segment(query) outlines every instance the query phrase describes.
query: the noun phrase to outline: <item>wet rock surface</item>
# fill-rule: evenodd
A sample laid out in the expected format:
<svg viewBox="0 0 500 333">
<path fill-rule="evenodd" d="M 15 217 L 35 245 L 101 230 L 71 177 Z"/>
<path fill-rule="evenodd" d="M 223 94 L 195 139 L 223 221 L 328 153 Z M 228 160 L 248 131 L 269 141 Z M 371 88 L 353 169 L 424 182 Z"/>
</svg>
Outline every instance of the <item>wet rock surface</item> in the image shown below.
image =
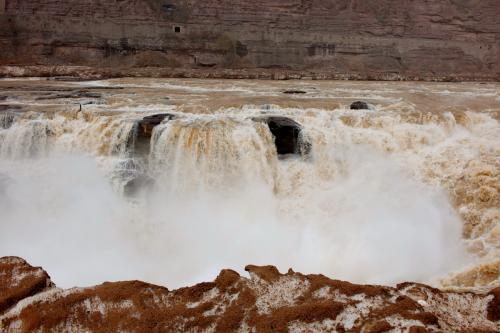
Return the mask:
<svg viewBox="0 0 500 333">
<path fill-rule="evenodd" d="M 308 92 L 301 90 L 286 90 L 282 92 L 285 94 L 305 94 Z"/>
<path fill-rule="evenodd" d="M 298 123 L 290 118 L 278 116 L 271 116 L 269 117 L 258 117 L 252 118 L 254 121 L 266 123 L 275 139 L 275 144 L 279 155 L 295 154 L 299 154 L 303 155 L 309 153 L 311 145 L 303 140 L 302 133 L 302 126 Z"/>
<path fill-rule="evenodd" d="M 133 151 L 134 151 L 136 155 L 147 155 L 150 150 L 151 139 L 153 132 L 154 128 L 159 125 L 165 120 L 171 120 L 175 118 L 175 115 L 167 113 L 163 113 L 161 114 L 157 114 L 144 117 L 143 119 L 137 122 L 137 130 L 135 134 Z"/>
<path fill-rule="evenodd" d="M 207 282 L 171 291 L 166 288 L 138 281 L 107 283 L 93 287 L 64 290 L 56 288 L 42 269 L 33 267 L 20 258 L 5 257 L 0 259 L 0 329 L 4 332 L 28 332 L 79 331 L 106 332 L 122 331 L 135 332 L 177 332 L 181 331 L 202 332 L 230 332 L 243 331 L 266 332 L 289 332 L 296 331 L 319 332 L 329 331 L 382 332 L 391 330 L 415 332 L 497 332 L 500 326 L 496 312 L 498 289 L 489 293 L 447 292 L 417 283 L 404 283 L 394 287 L 359 285 L 337 280 L 333 280 L 321 275 L 305 275 L 291 271 L 282 275 L 274 266 L 246 266 L 251 278 L 246 278 L 231 270 L 223 270 L 213 282 Z"/>
<path fill-rule="evenodd" d="M 161 123 L 166 119 L 171 120 L 175 118 L 175 115 L 167 113 L 163 113 L 161 114 L 157 114 L 145 117 L 140 121 L 138 123 L 139 128 L 138 132 L 138 136 L 140 137 L 147 138 L 151 138 L 154 127 L 158 126 Z"/>
<path fill-rule="evenodd" d="M 351 102 L 350 109 L 353 110 L 369 110 L 370 108 L 369 104 L 363 101 L 356 101 L 352 103 Z"/>
</svg>

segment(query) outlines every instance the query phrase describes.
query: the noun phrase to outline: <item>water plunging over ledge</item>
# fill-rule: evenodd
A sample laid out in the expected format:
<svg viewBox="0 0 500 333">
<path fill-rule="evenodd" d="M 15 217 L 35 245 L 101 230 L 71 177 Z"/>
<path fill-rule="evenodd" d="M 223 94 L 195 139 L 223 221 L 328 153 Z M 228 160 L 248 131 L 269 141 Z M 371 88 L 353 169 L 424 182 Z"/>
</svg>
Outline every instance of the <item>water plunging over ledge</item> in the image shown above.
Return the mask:
<svg viewBox="0 0 500 333">
<path fill-rule="evenodd" d="M 106 279 L 140 279 L 175 287 L 212 278 L 222 267 L 239 268 L 247 264 L 273 264 L 283 269 L 290 267 L 305 272 L 317 272 L 360 283 L 392 283 L 409 280 L 456 286 L 475 287 L 497 284 L 500 273 L 490 273 L 498 261 L 499 208 L 498 175 L 500 101 L 497 84 L 448 84 L 353 82 L 278 82 L 131 79 L 84 82 L 22 80 L 0 80 L 0 254 L 22 256 L 52 272 L 54 281 L 63 286 L 96 284 Z M 298 125 L 295 154 L 279 154 L 277 132 L 264 120 L 280 116 Z M 160 114 L 173 115 L 156 122 L 146 137 L 140 137 L 141 123 L 145 117 Z M 372 110 L 349 110 L 349 104 L 360 98 L 373 105 Z M 293 88 L 305 93 L 291 96 L 282 92 Z"/>
</svg>

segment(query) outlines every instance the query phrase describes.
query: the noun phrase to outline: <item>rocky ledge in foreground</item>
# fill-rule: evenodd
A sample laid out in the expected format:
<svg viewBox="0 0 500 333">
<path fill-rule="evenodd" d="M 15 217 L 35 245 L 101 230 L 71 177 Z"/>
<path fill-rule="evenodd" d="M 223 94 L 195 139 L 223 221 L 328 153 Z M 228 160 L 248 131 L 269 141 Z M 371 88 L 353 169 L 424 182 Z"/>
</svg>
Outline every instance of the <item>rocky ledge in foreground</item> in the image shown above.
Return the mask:
<svg viewBox="0 0 500 333">
<path fill-rule="evenodd" d="M 63 290 L 54 286 L 44 269 L 32 267 L 22 259 L 14 257 L 0 258 L 0 332 L 119 332 L 327 332 L 383 332 L 388 331 L 423 332 L 497 332 L 500 328 L 500 288 L 481 294 L 466 292 L 445 292 L 421 284 L 403 283 L 394 288 L 381 286 L 357 285 L 327 278 L 321 275 L 304 275 L 291 271 L 281 275 L 275 267 L 246 266 L 246 270 L 250 273 L 250 280 L 231 270 L 223 270 L 214 281 L 172 291 L 165 288 L 137 281 L 106 283 L 94 287 Z"/>
</svg>

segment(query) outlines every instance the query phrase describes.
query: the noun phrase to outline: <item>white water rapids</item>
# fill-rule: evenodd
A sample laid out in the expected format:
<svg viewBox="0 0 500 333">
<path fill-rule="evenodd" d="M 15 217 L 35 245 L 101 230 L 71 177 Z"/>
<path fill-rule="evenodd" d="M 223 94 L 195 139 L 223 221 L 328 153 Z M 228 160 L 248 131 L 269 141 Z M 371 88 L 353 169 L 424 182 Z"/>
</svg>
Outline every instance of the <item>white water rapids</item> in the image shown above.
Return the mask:
<svg viewBox="0 0 500 333">
<path fill-rule="evenodd" d="M 30 94 L 10 93 L 10 105 L 24 105 L 28 110 L 0 113 L 0 255 L 17 255 L 45 268 L 59 287 L 92 285 L 111 280 L 139 279 L 173 288 L 212 279 L 223 267 L 241 271 L 246 264 L 272 264 L 283 270 L 290 268 L 305 273 L 322 273 L 330 277 L 360 283 L 391 284 L 407 280 L 439 284 L 438 280 L 453 272 L 466 271 L 498 259 L 498 193 L 493 192 L 490 204 L 478 205 L 474 198 L 474 177 L 493 176 L 493 186 L 498 186 L 499 124 L 493 113 L 470 110 L 426 112 L 400 99 L 385 101 L 382 92 L 374 110 L 350 110 L 343 104 L 331 110 L 314 105 L 299 106 L 296 97 L 293 105 L 233 103 L 221 106 L 192 102 L 201 94 L 212 94 L 186 82 L 169 81 L 174 88 L 160 85 L 160 90 L 143 92 L 133 79 L 126 82 L 103 81 L 100 85 L 129 87 L 126 91 L 108 92 L 101 104 L 85 106 L 79 113 L 74 103 L 45 104 L 29 100 Z M 310 156 L 278 156 L 268 126 L 250 119 L 259 115 L 280 115 L 296 120 L 312 144 Z M 148 153 L 139 156 L 131 148 L 137 121 L 148 115 L 162 112 L 159 103 L 147 105 L 146 101 L 166 89 L 177 89 L 185 100 L 163 108 L 179 117 L 155 126 Z M 125 183 L 141 175 L 154 179 L 154 187 L 144 187 L 131 198 L 123 194 Z M 124 110 L 121 102 L 140 97 L 140 106 Z M 249 87 L 234 82 L 234 91 L 244 90 L 243 95 L 253 93 Z M 468 230 L 468 216 L 472 211 L 479 221 Z M 449 280 L 451 285 L 467 285 L 458 280 Z M 204 112 L 194 112 L 197 104 Z M 461 189 L 466 193 L 452 196 Z M 485 179 L 479 186 L 489 186 Z M 256 89 L 255 96 L 265 95 Z"/>
</svg>

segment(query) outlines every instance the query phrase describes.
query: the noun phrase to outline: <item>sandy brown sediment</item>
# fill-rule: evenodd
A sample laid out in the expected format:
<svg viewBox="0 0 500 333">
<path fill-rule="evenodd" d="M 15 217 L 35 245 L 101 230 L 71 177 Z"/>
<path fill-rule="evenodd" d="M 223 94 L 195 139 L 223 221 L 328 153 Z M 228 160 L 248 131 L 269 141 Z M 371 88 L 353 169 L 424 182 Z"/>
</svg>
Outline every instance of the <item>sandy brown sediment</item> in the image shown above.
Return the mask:
<svg viewBox="0 0 500 333">
<path fill-rule="evenodd" d="M 396 73 L 358 73 L 348 72 L 342 73 L 319 70 L 298 70 L 255 68 L 242 69 L 234 68 L 207 69 L 199 68 L 142 67 L 122 68 L 118 66 L 106 67 L 74 66 L 65 64 L 58 65 L 0 65 L 0 77 L 10 78 L 15 77 L 45 77 L 49 78 L 56 77 L 62 80 L 78 81 L 85 80 L 96 80 L 116 78 L 186 78 L 209 79 L 248 79 L 271 80 L 331 80 L 396 81 L 460 82 L 498 82 L 498 75 L 474 73 L 474 75 L 468 74 L 451 73 L 439 75 L 432 73 L 418 73 L 401 75 Z"/>
<path fill-rule="evenodd" d="M 105 283 L 94 287 L 63 290 L 55 287 L 43 270 L 31 266 L 22 259 L 11 257 L 0 258 L 0 299 L 5 299 L 6 295 L 17 294 L 10 306 L 0 308 L 0 331 L 5 332 L 47 332 L 52 331 L 91 332 L 176 332 L 181 331 L 202 332 L 295 332 L 299 331 L 316 332 L 330 331 L 345 332 L 384 332 L 393 329 L 412 332 L 495 332 L 500 330 L 499 305 L 499 289 L 483 293 L 443 291 L 425 285 L 407 282 L 394 287 L 352 284 L 348 282 L 333 280 L 321 275 L 305 275 L 291 271 L 283 275 L 273 266 L 246 266 L 250 278 L 243 277 L 231 270 L 223 270 L 214 281 L 170 291 L 166 288 L 138 281 Z M 24 285 L 38 285 L 42 276 L 45 286 L 28 293 L 19 293 L 19 280 Z"/>
</svg>

